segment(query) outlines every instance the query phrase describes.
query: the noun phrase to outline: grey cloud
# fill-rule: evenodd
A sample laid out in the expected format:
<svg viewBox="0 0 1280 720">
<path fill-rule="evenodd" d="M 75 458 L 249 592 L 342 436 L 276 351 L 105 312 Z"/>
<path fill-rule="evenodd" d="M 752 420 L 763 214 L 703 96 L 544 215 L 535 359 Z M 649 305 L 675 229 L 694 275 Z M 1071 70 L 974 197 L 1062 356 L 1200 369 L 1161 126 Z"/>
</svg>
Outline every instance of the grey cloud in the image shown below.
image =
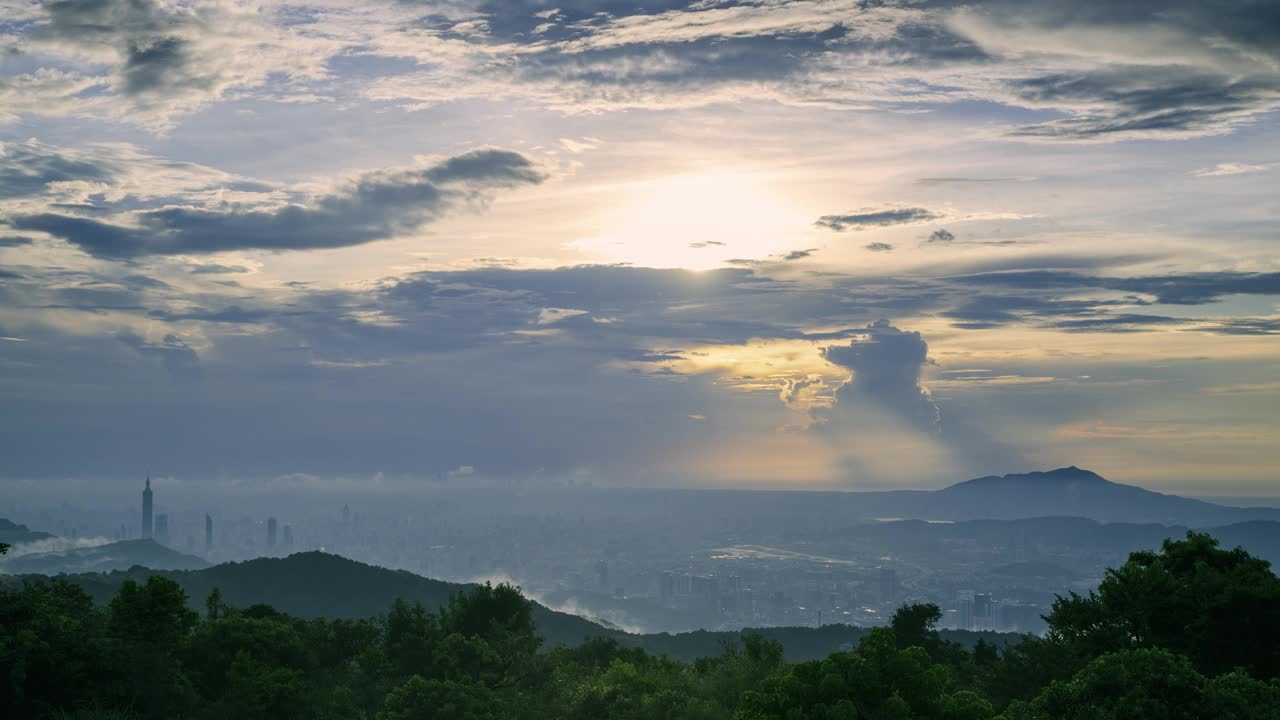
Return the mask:
<svg viewBox="0 0 1280 720">
<path fill-rule="evenodd" d="M 794 261 L 804 259 L 809 257 L 816 252 L 816 249 L 812 248 L 810 249 L 796 250 L 788 252 L 782 256 L 782 260 L 787 261 Z"/>
<path fill-rule="evenodd" d="M 1189 324 L 1189 320 L 1181 318 L 1138 314 L 1120 314 L 1105 316 L 1053 321 L 1046 326 L 1070 332 L 1142 332 L 1158 327 L 1164 327 Z"/>
<path fill-rule="evenodd" d="M 160 343 L 151 343 L 135 333 L 123 332 L 116 336 L 118 340 L 142 356 L 159 359 L 172 378 L 184 380 L 194 380 L 200 377 L 199 358 L 195 351 L 174 334 L 167 334 Z"/>
<path fill-rule="evenodd" d="M 954 241 L 956 237 L 953 233 L 945 229 L 938 229 L 929 234 L 927 241 L 930 243 L 948 243 Z"/>
<path fill-rule="evenodd" d="M 111 180 L 120 169 L 113 164 L 101 158 L 89 157 L 74 151 L 51 148 L 35 143 L 0 143 L 0 200 L 41 196 L 47 194 L 52 183 L 76 181 L 87 182 L 105 182 Z"/>
<path fill-rule="evenodd" d="M 540 182 L 546 177 L 527 157 L 511 151 L 486 149 L 451 158 L 431 167 L 380 171 L 365 174 L 336 193 L 321 196 L 308 205 L 292 205 L 266 210 L 182 207 L 170 207 L 133 213 L 128 224 L 50 213 L 15 215 L 8 220 L 11 226 L 21 230 L 45 232 L 72 243 L 95 256 L 115 259 L 168 254 L 201 254 L 240 249 L 288 250 L 341 247 L 381 240 L 423 225 L 453 206 L 480 193 Z"/>
<path fill-rule="evenodd" d="M 903 207 L 905 208 L 866 209 L 839 215 L 825 215 L 815 221 L 815 225 L 835 231 L 843 231 L 848 229 L 859 230 L 871 227 L 881 227 L 922 222 L 938 219 L 943 216 L 924 208 L 914 207 Z"/>
<path fill-rule="evenodd" d="M 1232 318 L 1215 321 L 1194 329 L 1218 334 L 1231 335 L 1280 335 L 1280 318 Z"/>
<path fill-rule="evenodd" d="M 895 247 L 891 244 L 882 242 L 874 242 L 866 245 L 865 249 L 875 252 L 891 252 Z"/>
<path fill-rule="evenodd" d="M 899 330 L 883 318 L 864 328 L 865 338 L 852 340 L 848 345 L 827 346 L 821 353 L 827 361 L 853 371 L 853 379 L 837 388 L 833 414 L 851 411 L 869 402 L 880 408 L 894 413 L 919 430 L 933 432 L 939 430 L 941 419 L 939 410 L 928 393 L 920 384 L 921 373 L 928 360 L 928 345 L 919 332 Z"/>
<path fill-rule="evenodd" d="M 237 274 L 250 272 L 249 268 L 243 266 L 212 263 L 192 266 L 190 270 L 191 274 Z"/>
<path fill-rule="evenodd" d="M 1157 303 L 1181 305 L 1195 305 L 1213 302 L 1224 296 L 1235 294 L 1280 295 L 1280 273 L 1248 273 L 1225 271 L 1176 274 L 1163 276 L 1107 277 L 1055 270 L 1027 270 L 948 277 L 947 281 L 965 285 L 979 285 L 1028 290 L 1061 290 L 1093 288 L 1123 291 L 1154 296 Z"/>
</svg>

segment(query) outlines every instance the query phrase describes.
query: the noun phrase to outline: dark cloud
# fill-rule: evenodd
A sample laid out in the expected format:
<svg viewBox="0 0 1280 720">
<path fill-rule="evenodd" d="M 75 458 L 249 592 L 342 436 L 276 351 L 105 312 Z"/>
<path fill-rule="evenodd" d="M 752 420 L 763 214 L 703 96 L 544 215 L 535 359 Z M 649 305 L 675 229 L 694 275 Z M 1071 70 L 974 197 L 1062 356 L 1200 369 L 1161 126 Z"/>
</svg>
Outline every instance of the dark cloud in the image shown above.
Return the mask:
<svg viewBox="0 0 1280 720">
<path fill-rule="evenodd" d="M 1026 270 L 947 277 L 946 281 L 962 285 L 979 285 L 1021 290 L 1062 291 L 1085 289 L 1106 289 L 1153 296 L 1155 302 L 1178 305 L 1195 305 L 1209 303 L 1233 294 L 1280 295 L 1280 273 L 1247 273 L 1227 271 L 1188 273 L 1158 276 L 1120 277 L 1091 276 L 1079 273 L 1055 270 Z"/>
<path fill-rule="evenodd" d="M 94 256 L 115 259 L 168 254 L 201 254 L 240 249 L 290 250 L 351 246 L 382 239 L 420 227 L 457 204 L 494 190 L 541 182 L 545 176 L 528 158 L 514 152 L 490 149 L 473 151 L 426 168 L 390 170 L 367 173 L 337 192 L 317 198 L 308 205 L 293 204 L 268 210 L 224 208 L 167 207 L 133 214 L 130 225 L 53 213 L 15 215 L 8 219 L 11 226 L 23 230 L 45 232 L 72 243 Z"/>
<path fill-rule="evenodd" d="M 815 225 L 835 231 L 843 231 L 848 229 L 859 230 L 871 227 L 881 227 L 922 222 L 938 219 L 942 216 L 924 208 L 912 207 L 876 209 L 865 209 L 842 215 L 825 215 L 815 221 Z"/>
<path fill-rule="evenodd" d="M 794 250 L 787 253 L 782 256 L 782 260 L 787 261 L 794 261 L 807 258 L 814 254 L 817 250 L 816 248 L 809 248 L 811 249 Z"/>
<path fill-rule="evenodd" d="M 212 263 L 192 266 L 190 270 L 191 274 L 237 274 L 250 272 L 249 268 L 243 266 Z"/>
<path fill-rule="evenodd" d="M 1201 331 L 1227 335 L 1280 335 L 1280 318 L 1231 318 L 1216 321 L 1194 328 Z"/>
<path fill-rule="evenodd" d="M 948 243 L 954 241 L 956 237 L 953 233 L 945 229 L 940 228 L 932 232 L 928 237 L 927 242 L 932 243 Z"/>
<path fill-rule="evenodd" d="M 1046 324 L 1046 326 L 1070 332 L 1108 332 L 1117 333 L 1150 331 L 1157 328 L 1189 324 L 1189 320 L 1180 318 L 1139 314 L 1118 314 L 1104 316 L 1059 320 Z"/>
<path fill-rule="evenodd" d="M 900 330 L 882 318 L 862 330 L 864 337 L 852 341 L 847 345 L 837 345 L 824 348 L 822 354 L 827 361 L 853 371 L 853 379 L 837 388 L 833 414 L 855 410 L 865 410 L 864 405 L 871 402 L 878 409 L 891 412 L 919 430 L 937 432 L 941 421 L 939 410 L 929 394 L 920 384 L 921 373 L 928 360 L 928 345 L 919 332 Z"/>
<path fill-rule="evenodd" d="M 47 195 L 52 183 L 77 181 L 93 183 L 110 181 L 119 170 L 118 166 L 105 160 L 68 150 L 51 148 L 33 142 L 23 143 L 0 143 L 0 200 Z"/>
<path fill-rule="evenodd" d="M 882 242 L 875 242 L 865 245 L 865 249 L 875 252 L 891 252 L 895 247 L 891 244 Z"/>
<path fill-rule="evenodd" d="M 144 357 L 158 359 L 172 378 L 183 380 L 193 380 L 200 378 L 200 367 L 198 354 L 176 335 L 167 334 L 160 343 L 147 342 L 143 337 L 131 332 L 124 332 L 117 335 L 119 341 Z"/>
</svg>

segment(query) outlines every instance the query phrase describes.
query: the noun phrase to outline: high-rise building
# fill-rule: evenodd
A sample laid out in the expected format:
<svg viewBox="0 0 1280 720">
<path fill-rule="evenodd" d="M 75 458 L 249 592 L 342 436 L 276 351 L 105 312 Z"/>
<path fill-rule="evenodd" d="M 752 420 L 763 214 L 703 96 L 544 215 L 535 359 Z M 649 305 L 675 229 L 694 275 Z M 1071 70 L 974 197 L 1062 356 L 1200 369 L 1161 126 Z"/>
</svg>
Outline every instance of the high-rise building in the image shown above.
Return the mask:
<svg viewBox="0 0 1280 720">
<path fill-rule="evenodd" d="M 992 599 L 990 593 L 975 593 L 973 603 L 973 629 L 978 630 L 989 630 L 992 626 Z"/>
<path fill-rule="evenodd" d="M 277 541 L 277 519 L 274 517 L 269 517 L 267 521 L 267 544 L 268 548 L 275 548 Z"/>
<path fill-rule="evenodd" d="M 282 531 L 284 548 L 286 552 L 292 552 L 294 541 L 292 527 L 288 524 L 284 524 Z"/>
<path fill-rule="evenodd" d="M 958 629 L 963 630 L 974 630 L 975 602 L 975 593 L 971 590 L 961 590 L 958 594 L 957 602 L 958 620 Z"/>
<path fill-rule="evenodd" d="M 143 493 L 141 537 L 144 539 L 153 539 L 153 493 L 150 486 L 149 473 Z"/>
<path fill-rule="evenodd" d="M 205 519 L 205 549 L 206 553 L 211 552 L 213 545 L 213 521 L 210 515 L 206 512 Z"/>
<path fill-rule="evenodd" d="M 154 539 L 162 545 L 169 545 L 170 540 L 168 518 L 167 514 L 162 513 L 155 516 Z"/>
<path fill-rule="evenodd" d="M 898 585 L 898 581 L 895 568 L 888 566 L 881 566 L 879 572 L 880 596 L 882 604 L 889 605 L 896 605 L 898 601 L 899 590 Z"/>
</svg>

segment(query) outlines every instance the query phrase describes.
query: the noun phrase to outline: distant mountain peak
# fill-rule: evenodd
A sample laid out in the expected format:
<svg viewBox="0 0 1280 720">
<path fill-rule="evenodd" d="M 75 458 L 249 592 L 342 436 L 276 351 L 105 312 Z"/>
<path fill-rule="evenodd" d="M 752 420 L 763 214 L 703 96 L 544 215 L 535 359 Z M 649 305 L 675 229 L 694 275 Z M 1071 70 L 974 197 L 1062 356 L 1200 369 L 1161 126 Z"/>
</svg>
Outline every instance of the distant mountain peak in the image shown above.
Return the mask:
<svg viewBox="0 0 1280 720">
<path fill-rule="evenodd" d="M 999 485 L 1048 484 L 1052 483 L 1079 482 L 1114 484 L 1094 472 L 1073 465 L 1046 471 L 1035 471 L 1027 473 L 1018 473 L 986 476 L 954 484 L 945 489 Z"/>
</svg>

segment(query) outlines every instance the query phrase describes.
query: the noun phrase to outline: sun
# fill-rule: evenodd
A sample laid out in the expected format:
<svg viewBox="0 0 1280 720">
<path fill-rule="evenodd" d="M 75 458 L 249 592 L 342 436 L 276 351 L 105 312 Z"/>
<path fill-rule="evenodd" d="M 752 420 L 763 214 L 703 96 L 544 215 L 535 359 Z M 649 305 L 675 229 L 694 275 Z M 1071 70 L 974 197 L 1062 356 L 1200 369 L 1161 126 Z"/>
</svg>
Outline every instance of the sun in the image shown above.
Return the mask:
<svg viewBox="0 0 1280 720">
<path fill-rule="evenodd" d="M 804 213 L 789 204 L 784 192 L 766 180 L 741 173 L 699 174 L 664 177 L 625 186 L 618 209 L 601 213 L 601 232 L 573 242 L 572 246 L 601 262 L 628 263 L 638 266 L 700 270 L 725 266 L 732 259 L 759 260 L 795 249 L 808 226 Z"/>
</svg>

